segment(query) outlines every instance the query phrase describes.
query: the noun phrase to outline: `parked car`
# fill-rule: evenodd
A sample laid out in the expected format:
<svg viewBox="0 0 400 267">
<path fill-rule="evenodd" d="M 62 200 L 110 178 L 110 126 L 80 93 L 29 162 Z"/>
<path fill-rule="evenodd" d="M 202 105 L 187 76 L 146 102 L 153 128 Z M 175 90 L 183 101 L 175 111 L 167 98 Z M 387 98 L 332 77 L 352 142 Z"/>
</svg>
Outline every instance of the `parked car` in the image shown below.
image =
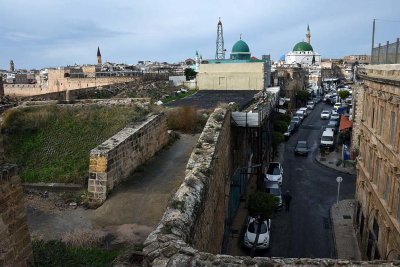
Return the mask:
<svg viewBox="0 0 400 267">
<path fill-rule="evenodd" d="M 340 116 L 337 116 L 331 115 L 331 117 L 328 123 L 328 124 L 331 123 L 333 124 L 334 121 L 336 127 L 338 127 L 340 122 L 339 117 Z"/>
<path fill-rule="evenodd" d="M 258 241 L 256 245 L 256 249 L 268 249 L 270 244 L 270 236 L 271 220 L 269 219 L 262 221 L 259 218 L 250 216 L 247 218 L 247 222 L 246 231 L 244 237 L 244 243 L 245 247 L 249 248 L 253 248 L 254 243 L 257 235 L 257 232 L 260 230 Z"/>
<path fill-rule="evenodd" d="M 297 141 L 297 143 L 294 151 L 295 155 L 308 155 L 309 149 L 307 141 Z"/>
<path fill-rule="evenodd" d="M 307 117 L 308 115 L 308 111 L 307 107 L 303 107 L 299 109 L 299 110 L 304 112 L 304 117 Z"/>
<path fill-rule="evenodd" d="M 304 111 L 298 110 L 297 112 L 296 110 L 295 116 L 300 117 L 301 121 L 303 121 L 305 117 L 306 116 Z"/>
<path fill-rule="evenodd" d="M 288 127 L 287 131 L 284 134 L 285 137 L 288 138 L 296 131 L 297 127 L 296 128 L 296 123 L 292 122 L 294 123 L 290 123 L 288 126 Z"/>
<path fill-rule="evenodd" d="M 330 129 L 335 133 L 337 132 L 337 128 L 336 123 L 335 121 L 330 121 L 326 127 L 325 126 L 325 130 Z"/>
<path fill-rule="evenodd" d="M 278 183 L 269 181 L 267 181 L 265 185 L 265 192 L 270 194 L 278 198 L 278 205 L 277 209 L 281 209 L 282 207 L 282 193 L 281 188 Z"/>
<path fill-rule="evenodd" d="M 301 123 L 301 118 L 297 116 L 293 116 L 290 122 L 291 123 L 295 123 L 295 127 L 296 129 L 297 130 Z"/>
<path fill-rule="evenodd" d="M 321 98 L 319 97 L 314 97 L 313 100 L 315 104 L 319 103 L 321 100 Z"/>
<path fill-rule="evenodd" d="M 334 132 L 331 130 L 325 130 L 322 134 L 320 141 L 320 147 L 327 147 L 331 149 L 335 148 L 334 147 Z"/>
<path fill-rule="evenodd" d="M 341 107 L 342 104 L 340 102 L 336 102 L 333 107 L 333 110 L 336 111 L 337 111 L 338 108 Z"/>
<path fill-rule="evenodd" d="M 314 101 L 308 101 L 307 104 L 307 108 L 311 110 L 313 110 L 315 106 L 315 105 Z"/>
<path fill-rule="evenodd" d="M 278 162 L 270 162 L 267 168 L 267 170 L 265 176 L 265 182 L 269 181 L 276 182 L 280 185 L 282 185 L 283 179 L 283 170 L 282 165 Z"/>
<path fill-rule="evenodd" d="M 320 119 L 330 119 L 331 113 L 329 110 L 323 110 L 321 113 L 320 117 L 322 118 Z"/>
</svg>

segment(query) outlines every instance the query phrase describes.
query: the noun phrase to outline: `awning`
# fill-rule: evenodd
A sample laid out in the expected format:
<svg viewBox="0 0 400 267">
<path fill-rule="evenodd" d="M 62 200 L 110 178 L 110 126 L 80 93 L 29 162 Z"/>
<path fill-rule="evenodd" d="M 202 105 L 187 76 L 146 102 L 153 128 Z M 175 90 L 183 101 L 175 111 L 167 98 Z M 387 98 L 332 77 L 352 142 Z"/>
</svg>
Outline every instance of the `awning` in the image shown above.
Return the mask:
<svg viewBox="0 0 400 267">
<path fill-rule="evenodd" d="M 344 130 L 352 127 L 352 123 L 346 116 L 342 115 L 341 114 L 340 122 L 339 131 L 343 131 Z"/>
</svg>

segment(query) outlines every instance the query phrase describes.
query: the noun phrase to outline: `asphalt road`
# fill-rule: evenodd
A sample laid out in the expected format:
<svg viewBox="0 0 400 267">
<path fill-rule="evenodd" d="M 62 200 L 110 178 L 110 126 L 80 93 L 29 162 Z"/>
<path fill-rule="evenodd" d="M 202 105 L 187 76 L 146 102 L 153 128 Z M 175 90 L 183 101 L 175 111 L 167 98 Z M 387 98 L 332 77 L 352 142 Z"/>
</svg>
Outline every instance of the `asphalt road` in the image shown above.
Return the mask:
<svg viewBox="0 0 400 267">
<path fill-rule="evenodd" d="M 299 129 L 286 143 L 283 162 L 284 172 L 283 191 L 289 190 L 293 198 L 291 204 L 289 213 L 283 210 L 276 213 L 272 221 L 271 245 L 269 250 L 257 252 L 257 256 L 280 257 L 298 257 L 335 258 L 334 244 L 329 214 L 330 208 L 336 201 L 337 193 L 337 187 L 336 176 L 344 177 L 340 189 L 340 199 L 354 198 L 355 186 L 355 176 L 342 173 L 321 165 L 315 160 L 315 156 L 319 151 L 319 141 L 323 126 L 327 124 L 327 121 L 320 120 L 321 109 L 332 108 L 321 101 L 303 122 Z M 311 150 L 308 156 L 295 156 L 293 151 L 297 140 L 307 140 L 311 146 Z"/>
</svg>

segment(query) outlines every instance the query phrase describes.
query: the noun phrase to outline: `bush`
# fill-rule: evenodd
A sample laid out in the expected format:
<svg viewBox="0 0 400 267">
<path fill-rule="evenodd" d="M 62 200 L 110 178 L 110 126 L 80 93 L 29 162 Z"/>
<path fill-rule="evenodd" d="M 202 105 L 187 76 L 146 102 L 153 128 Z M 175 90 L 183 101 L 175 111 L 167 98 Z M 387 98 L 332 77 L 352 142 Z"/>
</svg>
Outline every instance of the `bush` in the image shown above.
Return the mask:
<svg viewBox="0 0 400 267">
<path fill-rule="evenodd" d="M 278 120 L 274 122 L 274 130 L 281 133 L 285 133 L 286 132 L 288 128 L 288 124 L 284 121 L 280 120 Z"/>
<path fill-rule="evenodd" d="M 291 120 L 291 116 L 288 114 L 279 114 L 278 116 L 278 120 L 284 121 L 288 124 L 289 124 Z"/>
<path fill-rule="evenodd" d="M 44 240 L 32 240 L 32 246 L 35 266 L 89 266 L 111 266 L 114 259 L 118 256 L 119 252 L 97 248 L 77 248 L 68 246 L 60 240 L 42 241 Z"/>
<path fill-rule="evenodd" d="M 272 145 L 274 150 L 276 150 L 279 143 L 283 142 L 284 140 L 284 135 L 280 132 L 275 131 L 273 132 L 272 133 Z"/>
<path fill-rule="evenodd" d="M 191 106 L 187 106 L 181 107 L 166 110 L 168 128 L 172 130 L 177 130 L 186 133 L 194 133 L 202 130 L 206 123 L 208 118 L 202 114 L 198 112 L 196 108 Z"/>
</svg>

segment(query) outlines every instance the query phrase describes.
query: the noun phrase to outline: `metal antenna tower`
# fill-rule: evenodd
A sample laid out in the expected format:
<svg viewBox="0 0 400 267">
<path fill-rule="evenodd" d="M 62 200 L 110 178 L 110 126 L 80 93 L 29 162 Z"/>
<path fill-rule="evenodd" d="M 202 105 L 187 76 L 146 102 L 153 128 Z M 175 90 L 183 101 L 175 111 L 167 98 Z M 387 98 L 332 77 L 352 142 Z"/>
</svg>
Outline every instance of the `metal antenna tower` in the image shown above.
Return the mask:
<svg viewBox="0 0 400 267">
<path fill-rule="evenodd" d="M 216 50 L 215 60 L 216 59 L 225 59 L 224 38 L 223 40 L 223 29 L 221 19 L 220 17 L 219 20 L 217 30 Z"/>
</svg>

